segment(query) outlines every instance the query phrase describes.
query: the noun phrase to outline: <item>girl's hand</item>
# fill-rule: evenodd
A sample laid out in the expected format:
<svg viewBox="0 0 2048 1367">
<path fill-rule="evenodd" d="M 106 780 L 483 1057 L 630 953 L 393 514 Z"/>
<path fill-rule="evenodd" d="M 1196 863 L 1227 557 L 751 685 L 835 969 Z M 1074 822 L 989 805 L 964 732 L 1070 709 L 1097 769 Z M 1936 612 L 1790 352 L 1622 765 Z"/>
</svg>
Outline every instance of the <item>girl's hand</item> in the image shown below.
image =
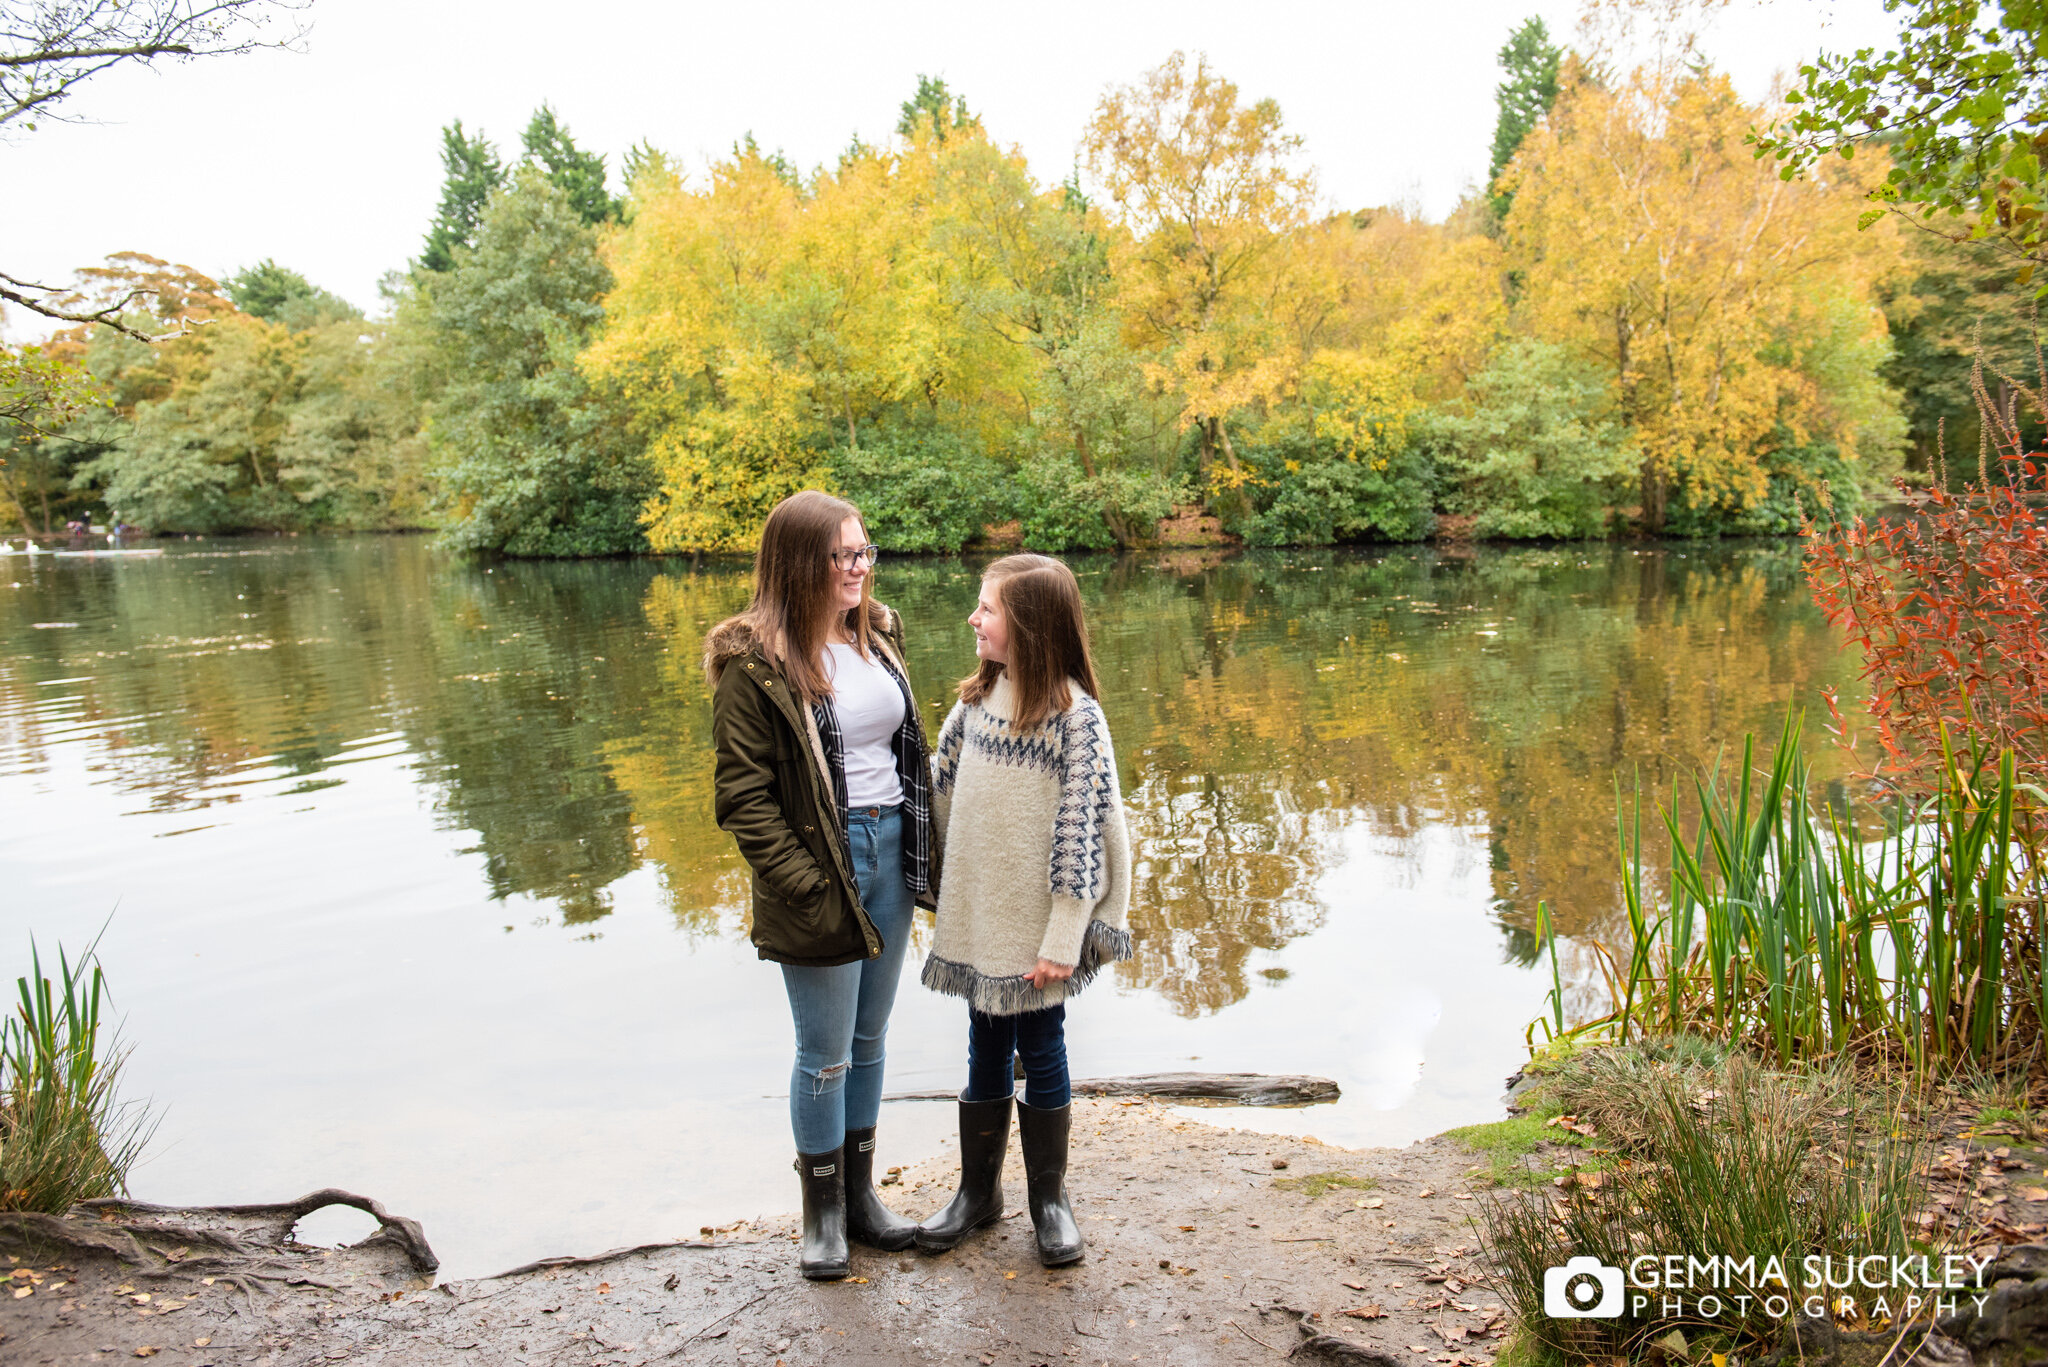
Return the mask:
<svg viewBox="0 0 2048 1367">
<path fill-rule="evenodd" d="M 1074 970 L 1073 966 L 1056 964 L 1041 957 L 1032 971 L 1025 976 L 1035 989 L 1043 990 L 1052 983 L 1068 979 L 1072 976 Z"/>
</svg>

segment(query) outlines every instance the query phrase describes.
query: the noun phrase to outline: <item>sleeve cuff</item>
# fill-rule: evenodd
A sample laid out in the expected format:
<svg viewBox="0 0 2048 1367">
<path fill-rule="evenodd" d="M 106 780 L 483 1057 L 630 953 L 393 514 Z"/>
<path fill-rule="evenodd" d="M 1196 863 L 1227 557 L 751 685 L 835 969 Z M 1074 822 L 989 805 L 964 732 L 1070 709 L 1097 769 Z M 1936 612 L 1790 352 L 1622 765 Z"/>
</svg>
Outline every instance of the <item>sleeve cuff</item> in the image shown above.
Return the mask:
<svg viewBox="0 0 2048 1367">
<path fill-rule="evenodd" d="M 1047 929 L 1039 950 L 1039 957 L 1058 965 L 1071 967 L 1078 964 L 1087 927 L 1092 917 L 1095 904 L 1064 896 L 1054 896 Z"/>
</svg>

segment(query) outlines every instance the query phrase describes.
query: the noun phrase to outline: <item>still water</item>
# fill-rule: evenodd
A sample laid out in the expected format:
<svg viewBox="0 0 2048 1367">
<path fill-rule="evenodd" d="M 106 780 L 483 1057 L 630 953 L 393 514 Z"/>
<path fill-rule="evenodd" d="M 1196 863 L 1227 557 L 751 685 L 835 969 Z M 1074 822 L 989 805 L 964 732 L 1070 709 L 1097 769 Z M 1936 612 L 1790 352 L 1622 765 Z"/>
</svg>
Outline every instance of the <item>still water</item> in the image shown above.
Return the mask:
<svg viewBox="0 0 2048 1367">
<path fill-rule="evenodd" d="M 777 972 L 746 946 L 743 872 L 711 817 L 708 701 L 699 659 L 706 628 L 745 601 L 745 567 L 652 561 L 472 566 L 411 539 L 173 542 L 157 560 L 0 559 L 0 978 L 26 970 L 28 941 L 78 948 L 96 934 L 133 1054 L 128 1081 L 163 1117 L 133 1193 L 161 1202 L 250 1202 L 341 1185 L 422 1220 L 451 1277 L 487 1273 L 528 1259 L 666 1238 L 795 1204 L 783 1099 L 791 1036 Z M 1342 1083 L 1341 1103 L 1298 1111 L 1215 1110 L 1204 1119 L 1350 1144 L 1395 1144 L 1500 1114 L 1499 1097 L 1548 986 L 1528 931 L 1539 899 L 1582 944 L 1614 920 L 1614 783 L 1663 785 L 1832 684 L 1853 695 L 1855 667 L 1809 603 L 1792 543 L 1170 555 L 1080 560 L 1135 842 L 1137 958 L 1076 1001 L 1068 1025 L 1076 1076 L 1184 1069 L 1322 1073 Z M 907 614 L 914 681 L 934 729 L 971 654 L 972 561 L 885 561 L 877 592 Z M 890 1089 L 953 1088 L 964 1079 L 964 1008 L 917 987 L 914 949 L 890 1038 Z M 882 1121 L 885 1165 L 936 1153 L 953 1117 L 946 1104 L 890 1103 Z"/>
</svg>

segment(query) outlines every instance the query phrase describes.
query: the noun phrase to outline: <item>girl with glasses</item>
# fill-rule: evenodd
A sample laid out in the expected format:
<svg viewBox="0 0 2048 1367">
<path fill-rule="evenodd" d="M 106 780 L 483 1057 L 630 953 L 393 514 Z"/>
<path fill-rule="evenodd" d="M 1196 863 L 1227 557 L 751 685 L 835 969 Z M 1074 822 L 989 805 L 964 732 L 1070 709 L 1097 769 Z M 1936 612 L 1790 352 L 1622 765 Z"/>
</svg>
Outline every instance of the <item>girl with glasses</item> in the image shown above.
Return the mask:
<svg viewBox="0 0 2048 1367">
<path fill-rule="evenodd" d="M 780 963 L 797 1039 L 789 1102 L 802 1193 L 800 1269 L 807 1279 L 837 1279 L 850 1273 L 848 1238 L 889 1251 L 909 1246 L 916 1227 L 884 1206 L 872 1183 L 886 1033 L 915 905 L 936 906 L 940 869 L 930 802 L 929 751 L 907 676 L 902 618 L 870 595 L 876 552 L 855 505 L 814 490 L 780 502 L 763 525 L 749 608 L 715 627 L 707 640 L 705 667 L 714 689 L 715 816 L 752 870 L 752 939 L 761 958 Z"/>
</svg>

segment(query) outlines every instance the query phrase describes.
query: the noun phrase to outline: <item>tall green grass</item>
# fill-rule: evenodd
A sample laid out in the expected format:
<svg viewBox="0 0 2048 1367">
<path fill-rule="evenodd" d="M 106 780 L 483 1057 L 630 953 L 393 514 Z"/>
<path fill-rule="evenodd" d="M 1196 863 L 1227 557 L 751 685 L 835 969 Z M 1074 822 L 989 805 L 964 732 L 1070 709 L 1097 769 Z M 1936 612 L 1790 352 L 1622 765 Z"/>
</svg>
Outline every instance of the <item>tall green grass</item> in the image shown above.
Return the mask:
<svg viewBox="0 0 2048 1367">
<path fill-rule="evenodd" d="M 1922 1153 L 1885 1115 L 1865 1115 L 1842 1070 L 1770 1071 L 1740 1053 L 1708 1068 L 1659 1063 L 1655 1043 L 1587 1055 L 1560 1098 L 1584 1116 L 1600 1105 L 1602 1141 L 1615 1143 L 1622 1158 L 1593 1185 L 1551 1198 L 1511 1192 L 1480 1203 L 1483 1240 L 1529 1356 L 1544 1363 L 1632 1360 L 1677 1329 L 1703 1361 L 1702 1346 L 1750 1355 L 1779 1341 L 1783 1313 L 1802 1302 L 1801 1261 L 1807 1254 L 1910 1256 L 1923 1192 L 1915 1175 Z M 1636 1257 L 1674 1254 L 1755 1259 L 1744 1276 L 1720 1287 L 1710 1307 L 1689 1291 L 1668 1315 L 1659 1295 L 1613 1319 L 1551 1318 L 1544 1310 L 1545 1273 L 1582 1254 L 1625 1269 Z M 1773 1257 L 1787 1275 L 1783 1284 L 1768 1276 Z"/>
<path fill-rule="evenodd" d="M 1744 1043 L 1777 1060 L 1848 1058 L 1905 1064 L 1921 1078 L 1948 1073 L 2024 1073 L 2041 1063 L 2048 1007 L 2042 970 L 2044 868 L 2041 812 L 2048 795 L 2017 777 L 2012 757 L 1947 753 L 1943 788 L 1914 806 L 1899 802 L 1885 812 L 1882 837 L 1864 840 L 1844 810 L 1815 802 L 1796 715 L 1790 715 L 1767 768 L 1757 768 L 1754 736 L 1745 739 L 1739 772 L 1700 771 L 1692 778 L 1693 824 L 1686 830 L 1678 793 L 1659 811 L 1674 854 L 1662 897 L 1653 897 L 1645 870 L 1642 796 L 1617 804 L 1628 941 L 1617 948 L 1594 942 L 1612 1008 L 1603 1017 L 1566 1028 L 1559 991 L 1532 1030 L 1623 1040 L 1693 1031 Z M 1557 973 L 1547 906 L 1538 912 Z"/>
<path fill-rule="evenodd" d="M 58 981 L 45 975 L 38 950 L 32 945 L 32 975 L 17 980 L 19 1000 L 14 1015 L 0 1021 L 0 1210 L 62 1213 L 78 1200 L 125 1194 L 127 1174 L 154 1130 L 146 1107 L 119 1099 L 118 1082 L 125 1054 L 101 1014 L 108 997 L 103 972 L 90 946 L 75 966 L 60 947 Z"/>
</svg>

